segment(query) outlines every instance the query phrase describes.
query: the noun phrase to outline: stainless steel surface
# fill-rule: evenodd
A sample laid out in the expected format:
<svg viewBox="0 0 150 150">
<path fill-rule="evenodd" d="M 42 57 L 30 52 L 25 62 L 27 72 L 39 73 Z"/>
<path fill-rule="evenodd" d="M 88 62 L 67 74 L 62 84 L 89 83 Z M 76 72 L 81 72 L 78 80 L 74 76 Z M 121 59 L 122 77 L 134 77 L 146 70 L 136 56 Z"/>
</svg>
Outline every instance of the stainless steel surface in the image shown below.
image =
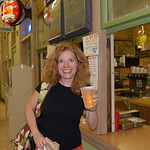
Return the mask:
<svg viewBox="0 0 150 150">
<path fill-rule="evenodd" d="M 135 117 L 139 117 L 139 110 L 127 110 L 129 111 L 125 111 L 119 112 L 119 118 L 122 119 L 129 118 L 134 116 Z"/>
<path fill-rule="evenodd" d="M 128 118 L 128 120 L 133 122 L 133 127 L 139 127 L 143 126 L 143 124 L 146 120 L 136 117 L 130 117 L 132 118 Z"/>
<path fill-rule="evenodd" d="M 119 128 L 122 130 L 127 130 L 133 128 L 133 122 L 132 122 L 127 119 L 120 119 L 119 122 Z"/>
</svg>

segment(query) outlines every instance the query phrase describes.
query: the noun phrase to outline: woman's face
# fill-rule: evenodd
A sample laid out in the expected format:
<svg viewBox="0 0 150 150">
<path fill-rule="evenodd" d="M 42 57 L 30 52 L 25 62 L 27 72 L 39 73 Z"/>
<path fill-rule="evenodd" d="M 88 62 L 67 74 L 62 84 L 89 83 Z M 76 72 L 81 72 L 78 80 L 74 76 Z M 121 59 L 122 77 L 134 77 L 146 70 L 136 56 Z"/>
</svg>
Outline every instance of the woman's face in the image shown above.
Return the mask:
<svg viewBox="0 0 150 150">
<path fill-rule="evenodd" d="M 73 81 L 75 75 L 77 70 L 78 65 L 78 61 L 74 53 L 68 50 L 64 50 L 66 51 L 62 52 L 58 58 L 58 70 L 60 74 L 62 79 L 64 80 L 68 79 L 67 80 Z"/>
</svg>

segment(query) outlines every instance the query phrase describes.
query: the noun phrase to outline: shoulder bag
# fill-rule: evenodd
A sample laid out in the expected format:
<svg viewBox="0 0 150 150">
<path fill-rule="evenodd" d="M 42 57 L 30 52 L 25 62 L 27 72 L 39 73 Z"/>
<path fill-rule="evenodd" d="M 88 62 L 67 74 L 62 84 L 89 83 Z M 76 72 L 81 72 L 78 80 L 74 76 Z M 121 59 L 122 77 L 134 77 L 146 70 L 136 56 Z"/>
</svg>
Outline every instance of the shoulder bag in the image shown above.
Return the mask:
<svg viewBox="0 0 150 150">
<path fill-rule="evenodd" d="M 30 129 L 27 123 L 18 133 L 15 140 L 13 142 L 11 149 L 14 150 L 33 150 L 34 144 L 32 134 Z M 50 88 L 50 87 L 49 83 L 42 82 L 42 83 L 39 96 L 38 103 L 36 107 L 35 112 L 36 117 L 38 117 L 40 114 L 40 108 L 42 103 L 44 99 L 44 98 L 48 92 Z"/>
</svg>

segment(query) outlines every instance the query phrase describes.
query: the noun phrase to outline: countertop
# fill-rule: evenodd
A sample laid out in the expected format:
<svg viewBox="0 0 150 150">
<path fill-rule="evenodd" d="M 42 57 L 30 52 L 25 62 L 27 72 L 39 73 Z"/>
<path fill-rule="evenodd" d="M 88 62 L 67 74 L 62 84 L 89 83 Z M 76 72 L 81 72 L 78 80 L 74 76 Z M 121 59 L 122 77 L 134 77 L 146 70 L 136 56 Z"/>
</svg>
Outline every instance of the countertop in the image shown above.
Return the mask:
<svg viewBox="0 0 150 150">
<path fill-rule="evenodd" d="M 132 103 L 142 104 L 144 107 L 144 105 L 148 107 L 150 107 L 150 98 L 146 97 L 142 98 L 131 98 L 130 101 Z"/>
<path fill-rule="evenodd" d="M 150 148 L 150 141 L 149 143 L 150 137 L 150 126 L 146 125 L 143 125 L 142 127 L 130 129 L 128 130 L 119 130 L 118 132 L 110 133 L 103 135 L 98 135 L 92 132 L 89 128 L 87 124 L 83 124 L 81 121 L 80 126 L 82 137 L 84 139 L 88 142 L 94 146 L 98 149 L 105 150 L 119 150 L 117 149 L 124 150 L 149 150 Z"/>
</svg>

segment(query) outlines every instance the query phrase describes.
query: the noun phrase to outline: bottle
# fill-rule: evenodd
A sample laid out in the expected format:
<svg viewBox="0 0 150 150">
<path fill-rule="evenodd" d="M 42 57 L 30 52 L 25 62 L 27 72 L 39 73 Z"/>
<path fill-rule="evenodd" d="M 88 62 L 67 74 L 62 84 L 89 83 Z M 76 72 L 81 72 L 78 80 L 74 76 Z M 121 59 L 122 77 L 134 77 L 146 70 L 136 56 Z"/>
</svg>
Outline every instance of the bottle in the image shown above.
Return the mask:
<svg viewBox="0 0 150 150">
<path fill-rule="evenodd" d="M 115 132 L 118 131 L 119 131 L 119 113 L 117 109 L 115 109 Z"/>
</svg>

